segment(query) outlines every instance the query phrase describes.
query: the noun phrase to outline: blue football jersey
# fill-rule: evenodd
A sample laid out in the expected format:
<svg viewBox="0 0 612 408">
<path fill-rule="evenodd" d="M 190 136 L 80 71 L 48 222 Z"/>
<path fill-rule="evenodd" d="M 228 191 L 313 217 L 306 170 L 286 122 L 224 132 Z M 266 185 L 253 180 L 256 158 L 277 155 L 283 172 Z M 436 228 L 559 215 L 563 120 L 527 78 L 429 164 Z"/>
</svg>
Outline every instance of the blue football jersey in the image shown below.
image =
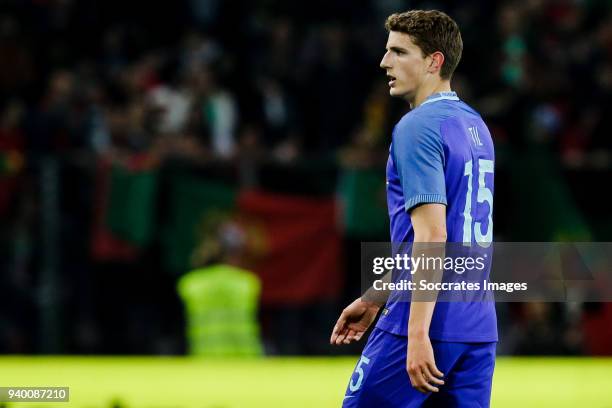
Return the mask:
<svg viewBox="0 0 612 408">
<path fill-rule="evenodd" d="M 492 242 L 493 233 L 494 149 L 489 130 L 478 113 L 458 98 L 454 92 L 434 93 L 420 105 L 405 115 L 394 128 L 386 172 L 387 178 L 387 197 L 392 243 L 414 242 L 414 233 L 409 212 L 418 205 L 428 203 L 441 203 L 446 205 L 447 242 L 488 244 Z M 486 342 L 497 341 L 497 332 L 495 306 L 492 301 L 457 302 L 440 302 L 436 304 L 430 327 L 430 339 L 442 341 L 465 342 Z M 403 295 L 393 291 L 377 324 L 378 328 L 398 335 L 407 336 L 410 303 L 400 299 Z M 488 279 L 489 265 L 482 279 Z"/>
</svg>

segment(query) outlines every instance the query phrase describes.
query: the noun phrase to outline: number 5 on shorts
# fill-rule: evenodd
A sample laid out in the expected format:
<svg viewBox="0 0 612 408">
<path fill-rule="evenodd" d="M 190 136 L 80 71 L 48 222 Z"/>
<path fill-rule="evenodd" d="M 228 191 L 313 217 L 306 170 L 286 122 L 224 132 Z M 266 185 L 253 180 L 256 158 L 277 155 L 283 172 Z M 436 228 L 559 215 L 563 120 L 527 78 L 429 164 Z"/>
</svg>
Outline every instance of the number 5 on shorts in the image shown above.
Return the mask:
<svg viewBox="0 0 612 408">
<path fill-rule="evenodd" d="M 351 392 L 354 392 L 360 389 L 364 376 L 364 370 L 363 372 L 362 364 L 366 364 L 365 365 L 369 364 L 370 360 L 370 359 L 365 356 L 361 356 L 360 360 L 356 367 L 355 371 L 358 375 L 359 376 L 355 384 L 351 378 L 351 380 L 349 384 L 349 388 Z"/>
</svg>

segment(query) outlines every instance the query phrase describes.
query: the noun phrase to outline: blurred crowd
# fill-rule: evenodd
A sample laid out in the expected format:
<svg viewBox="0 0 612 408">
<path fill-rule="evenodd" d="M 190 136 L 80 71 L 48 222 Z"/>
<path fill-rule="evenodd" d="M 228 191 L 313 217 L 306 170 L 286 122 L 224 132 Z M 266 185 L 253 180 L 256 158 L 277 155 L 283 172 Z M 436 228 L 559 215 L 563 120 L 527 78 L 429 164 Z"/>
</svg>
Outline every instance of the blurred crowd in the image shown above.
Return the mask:
<svg viewBox="0 0 612 408">
<path fill-rule="evenodd" d="M 610 172 L 612 144 L 605 121 L 612 116 L 612 6 L 604 0 L 449 1 L 349 0 L 294 2 L 274 0 L 187 0 L 168 2 L 127 2 L 84 0 L 11 0 L 2 2 L 0 13 L 0 204 L 2 254 L 0 282 L 13 293 L 2 300 L 0 352 L 44 352 L 37 340 L 39 321 L 40 282 L 36 266 L 40 240 L 41 164 L 50 157 L 61 159 L 61 233 L 70 235 L 60 252 L 71 259 L 74 269 L 93 268 L 82 241 L 89 228 L 90 213 L 83 207 L 95 189 L 92 167 L 101 158 L 129 166 L 136 162 L 156 166 L 174 160 L 196 166 L 275 162 L 291 165 L 330 156 L 340 167 L 380 167 L 386 158 L 391 128 L 408 107 L 389 98 L 385 78 L 379 66 L 386 40 L 383 22 L 390 13 L 411 8 L 440 8 L 455 18 L 463 31 L 464 54 L 453 81 L 454 90 L 485 117 L 496 143 L 502 168 L 511 176 L 519 153 L 534 149 L 545 152 L 563 169 Z M 576 312 L 545 304 L 508 312 L 512 338 L 506 352 L 545 353 L 584 353 L 576 326 Z M 85 309 L 72 312 L 79 326 L 61 350 L 68 352 L 133 352 L 129 347 L 108 348 L 96 341 L 95 311 Z M 144 352 L 181 352 L 180 304 L 166 294 L 164 328 L 149 329 L 154 337 L 167 339 Z M 74 272 L 67 303 L 82 307 L 98 281 Z M 239 183 L 257 184 L 257 175 L 245 174 Z M 507 236 L 510 223 L 500 221 L 499 234 Z M 172 278 L 161 277 L 157 286 L 174 285 Z M 526 342 L 525 336 L 543 338 L 541 345 Z"/>
<path fill-rule="evenodd" d="M 317 2 L 307 5 L 289 5 L 279 1 L 247 1 L 187 0 L 169 5 L 146 6 L 109 2 L 61 0 L 4 1 L 0 24 L 0 85 L 2 100 L 2 148 L 27 155 L 84 151 L 118 154 L 148 151 L 159 159 L 175 154 L 194 160 L 229 159 L 242 155 L 261 155 L 289 161 L 306 152 L 325 152 L 362 144 L 384 147 L 390 126 L 404 108 L 389 101 L 384 78 L 378 66 L 386 38 L 381 22 L 393 11 L 422 6 L 443 8 L 457 19 L 463 31 L 465 52 L 453 84 L 463 99 L 476 106 L 488 119 L 498 141 L 520 145 L 531 142 L 549 144 L 567 163 L 580 164 L 592 153 L 600 153 L 598 165 L 608 165 L 606 153 L 610 146 L 605 130 L 612 80 L 612 15 L 606 2 L 559 0 L 449 2 L 365 1 L 355 4 L 347 1 Z"/>
</svg>

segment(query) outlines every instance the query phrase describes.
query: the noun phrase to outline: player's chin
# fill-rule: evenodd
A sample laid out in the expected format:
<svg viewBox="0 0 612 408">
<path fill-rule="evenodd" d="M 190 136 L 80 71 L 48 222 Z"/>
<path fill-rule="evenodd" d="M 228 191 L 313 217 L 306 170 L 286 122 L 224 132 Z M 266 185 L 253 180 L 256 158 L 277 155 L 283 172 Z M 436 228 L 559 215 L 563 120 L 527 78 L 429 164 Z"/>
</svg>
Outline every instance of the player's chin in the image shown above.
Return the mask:
<svg viewBox="0 0 612 408">
<path fill-rule="evenodd" d="M 406 93 L 396 86 L 394 86 L 389 88 L 389 92 L 390 96 L 397 97 L 404 97 L 402 96 Z"/>
</svg>

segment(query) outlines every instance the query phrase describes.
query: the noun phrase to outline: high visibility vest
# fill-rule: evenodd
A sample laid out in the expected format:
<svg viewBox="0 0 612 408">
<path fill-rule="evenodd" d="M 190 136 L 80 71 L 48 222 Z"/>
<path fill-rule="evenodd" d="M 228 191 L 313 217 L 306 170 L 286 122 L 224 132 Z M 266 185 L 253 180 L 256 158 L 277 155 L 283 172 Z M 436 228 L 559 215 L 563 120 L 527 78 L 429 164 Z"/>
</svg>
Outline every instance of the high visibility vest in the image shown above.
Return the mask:
<svg viewBox="0 0 612 408">
<path fill-rule="evenodd" d="M 187 325 L 187 336 L 190 354 L 202 356 L 257 356 L 262 354 L 259 326 L 257 320 L 257 309 L 261 285 L 258 277 L 250 272 L 230 265 L 218 264 L 190 271 L 178 280 L 178 292 L 185 305 Z"/>
</svg>

